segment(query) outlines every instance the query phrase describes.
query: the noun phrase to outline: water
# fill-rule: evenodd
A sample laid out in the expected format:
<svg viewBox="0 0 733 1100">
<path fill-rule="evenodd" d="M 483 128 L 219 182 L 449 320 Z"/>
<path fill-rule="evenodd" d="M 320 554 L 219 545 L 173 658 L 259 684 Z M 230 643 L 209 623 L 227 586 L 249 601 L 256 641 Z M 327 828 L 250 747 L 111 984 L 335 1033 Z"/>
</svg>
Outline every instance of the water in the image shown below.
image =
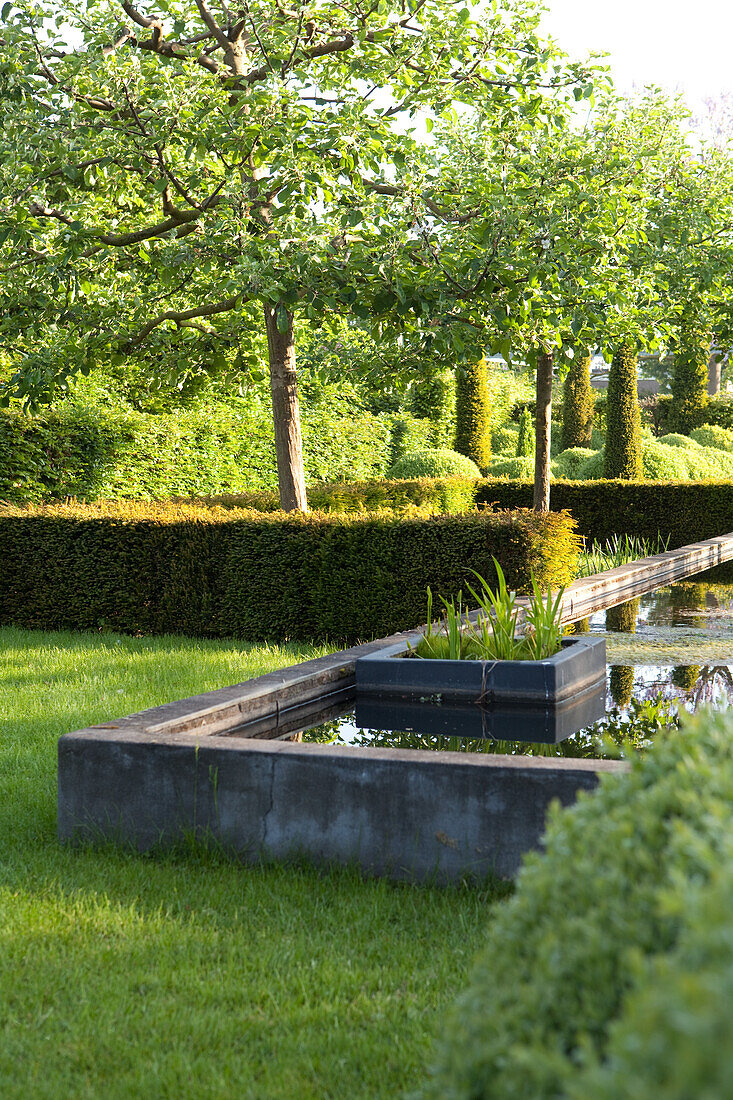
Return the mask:
<svg viewBox="0 0 733 1100">
<path fill-rule="evenodd" d="M 658 590 L 609 613 L 599 612 L 580 628 L 606 637 L 608 663 L 605 704 L 601 694 L 598 704 L 571 727 L 576 731 L 566 736 L 561 723 L 540 715 L 495 714 L 482 724 L 479 707 L 439 707 L 422 723 L 419 706 L 403 711 L 399 719 L 379 721 L 382 726 L 401 724 L 407 728 L 378 728 L 363 704 L 335 714 L 308 727 L 275 734 L 283 739 L 322 744 L 511 754 L 598 758 L 617 757 L 648 746 L 655 738 L 677 727 L 680 711 L 695 711 L 702 703 L 720 709 L 733 706 L 733 586 L 685 582 Z"/>
</svg>

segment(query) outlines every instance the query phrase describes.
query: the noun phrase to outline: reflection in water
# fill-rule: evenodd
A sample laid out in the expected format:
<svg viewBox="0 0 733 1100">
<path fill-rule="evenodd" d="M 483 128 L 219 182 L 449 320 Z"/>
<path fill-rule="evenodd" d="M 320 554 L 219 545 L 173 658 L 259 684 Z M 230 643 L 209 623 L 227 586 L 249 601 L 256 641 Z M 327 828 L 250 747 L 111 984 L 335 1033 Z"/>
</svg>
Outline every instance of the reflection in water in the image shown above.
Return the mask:
<svg viewBox="0 0 733 1100">
<path fill-rule="evenodd" d="M 606 614 L 606 630 L 610 632 L 635 633 L 640 606 L 639 598 L 630 600 L 607 609 Z"/>
<path fill-rule="evenodd" d="M 632 697 L 634 685 L 634 667 L 623 665 L 612 665 L 610 669 L 609 688 L 612 700 L 618 707 L 623 708 L 628 706 Z"/>
</svg>

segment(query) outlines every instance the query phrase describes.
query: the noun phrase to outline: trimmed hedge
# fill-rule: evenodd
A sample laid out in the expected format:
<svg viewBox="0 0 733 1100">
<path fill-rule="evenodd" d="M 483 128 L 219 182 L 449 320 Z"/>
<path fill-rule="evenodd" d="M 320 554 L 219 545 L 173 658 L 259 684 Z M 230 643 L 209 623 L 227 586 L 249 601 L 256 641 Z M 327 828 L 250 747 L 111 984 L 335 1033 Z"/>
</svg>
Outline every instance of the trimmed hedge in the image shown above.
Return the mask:
<svg viewBox="0 0 733 1100">
<path fill-rule="evenodd" d="M 532 570 L 541 585 L 555 588 L 568 582 L 577 570 L 578 542 L 571 517 L 555 514 L 470 512 L 462 515 L 429 517 L 374 513 L 362 517 L 248 512 L 186 506 L 112 505 L 76 505 L 0 510 L 0 622 L 44 629 L 94 629 L 267 640 L 319 637 L 348 641 L 371 638 L 414 627 L 425 620 L 426 588 L 449 597 L 472 580 L 471 569 L 494 578 L 492 555 L 500 561 L 510 585 L 526 590 Z"/>
<path fill-rule="evenodd" d="M 707 391 L 708 371 L 711 343 L 711 333 L 703 326 L 687 319 L 681 324 L 674 362 L 671 384 L 672 400 L 667 419 L 668 425 L 677 431 L 688 432 L 700 423 L 700 417 L 709 401 Z"/>
<path fill-rule="evenodd" d="M 591 355 L 587 352 L 577 353 L 572 361 L 563 387 L 562 440 L 562 449 L 566 450 L 579 447 L 586 448 L 590 445 L 594 417 L 595 399 L 590 380 Z"/>
<path fill-rule="evenodd" d="M 681 732 L 659 737 L 650 751 L 633 759 L 629 773 L 603 777 L 598 791 L 580 795 L 573 808 L 550 810 L 544 853 L 526 856 L 514 897 L 494 910 L 487 947 L 445 1030 L 436 1071 L 424 1094 L 442 1100 L 506 1100 L 517 1096 L 537 1100 L 586 1100 L 590 1098 L 722 1098 L 730 1095 L 731 1049 L 732 1028 L 728 991 L 733 989 L 733 939 L 730 928 L 730 904 L 733 894 L 733 729 L 727 716 L 706 714 L 688 720 Z M 714 931 L 706 928 L 707 902 L 712 904 Z"/>
<path fill-rule="evenodd" d="M 35 417 L 0 409 L 0 501 L 19 503 L 74 497 L 91 500 L 103 498 L 165 499 L 175 495 L 210 494 L 254 488 L 277 488 L 277 477 L 271 411 L 264 403 L 252 402 L 200 404 L 176 414 L 148 415 L 130 409 L 77 405 L 70 402 Z M 381 476 L 389 462 L 390 421 L 356 408 L 338 393 L 329 393 L 328 400 L 303 406 L 304 460 L 307 480 Z"/>
<path fill-rule="evenodd" d="M 452 514 L 469 511 L 474 507 L 479 477 L 459 477 L 439 478 L 425 477 L 420 478 L 327 483 L 308 487 L 308 500 L 312 511 L 342 514 L 370 512 L 388 509 L 399 513 L 417 511 L 425 515 Z M 268 490 L 194 498 L 176 503 L 270 512 L 280 511 L 279 493 Z"/>
</svg>

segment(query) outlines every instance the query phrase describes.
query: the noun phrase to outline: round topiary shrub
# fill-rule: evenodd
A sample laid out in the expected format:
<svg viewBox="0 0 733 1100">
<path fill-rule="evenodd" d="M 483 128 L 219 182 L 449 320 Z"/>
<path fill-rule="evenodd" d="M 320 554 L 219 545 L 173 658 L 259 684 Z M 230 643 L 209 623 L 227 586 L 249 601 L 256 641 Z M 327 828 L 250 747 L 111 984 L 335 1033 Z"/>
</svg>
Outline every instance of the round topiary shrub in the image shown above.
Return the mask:
<svg viewBox="0 0 733 1100">
<path fill-rule="evenodd" d="M 445 477 L 454 476 L 480 478 L 481 472 L 474 462 L 463 455 L 447 449 L 424 450 L 409 452 L 401 457 L 389 470 L 387 476 L 391 479 L 405 479 L 423 477 Z"/>
<path fill-rule="evenodd" d="M 690 433 L 690 438 L 703 447 L 713 448 L 725 451 L 733 452 L 733 431 L 711 424 L 704 424 Z"/>
<path fill-rule="evenodd" d="M 585 464 L 596 452 L 589 448 L 581 447 L 573 447 L 560 452 L 552 463 L 552 472 L 555 477 L 570 479 L 582 479 L 581 471 Z"/>
<path fill-rule="evenodd" d="M 733 741 L 729 717 L 707 714 L 689 719 L 678 734 L 658 737 L 647 752 L 631 756 L 629 773 L 604 776 L 596 793 L 580 795 L 573 808 L 551 808 L 542 852 L 525 857 L 514 896 L 495 908 L 485 951 L 443 1032 L 437 1067 L 422 1096 L 443 1100 L 548 1100 L 597 1098 L 602 1092 L 588 1085 L 587 1075 L 613 1073 L 617 1038 L 625 1036 L 629 1078 L 601 1094 L 606 1098 L 727 1097 L 731 1091 L 691 1087 L 673 1092 L 637 1086 L 636 1073 L 650 1073 L 651 1084 L 667 1071 L 647 1014 L 629 1006 L 637 998 L 656 1001 L 657 983 L 648 979 L 659 966 L 671 977 L 689 930 L 704 931 L 704 908 L 691 906 L 697 892 L 713 889 L 723 875 L 732 876 Z M 720 984 L 698 997 L 694 987 L 680 982 L 672 992 L 685 1013 L 666 1013 L 664 1052 L 672 1058 L 674 1030 L 683 1030 L 690 1039 L 685 1051 L 692 1053 L 695 1038 L 731 1034 L 729 1003 Z M 729 891 L 705 963 L 714 982 L 718 951 L 731 958 Z M 715 1073 L 698 1063 L 702 1080 L 716 1080 Z M 726 1044 L 713 1054 L 732 1066 Z M 697 1028 L 716 1021 L 713 1032 Z"/>
<path fill-rule="evenodd" d="M 717 448 L 700 446 L 693 449 L 679 451 L 684 456 L 688 469 L 690 480 L 726 480 L 733 477 L 733 454 Z"/>
<path fill-rule="evenodd" d="M 594 413 L 595 400 L 590 381 L 590 371 L 591 357 L 589 353 L 577 354 L 572 362 L 564 383 L 563 395 L 562 444 L 564 450 L 578 447 L 587 448 L 590 444 Z"/>
<path fill-rule="evenodd" d="M 699 445 L 689 436 L 677 433 L 669 433 L 658 438 L 658 442 L 666 446 L 671 446 L 689 449 Z"/>
<path fill-rule="evenodd" d="M 643 471 L 644 477 L 650 480 L 667 481 L 689 481 L 689 470 L 686 451 L 679 447 L 668 447 L 657 440 L 647 439 L 642 443 Z"/>
<path fill-rule="evenodd" d="M 486 468 L 486 476 L 516 480 L 531 480 L 534 475 L 534 456 L 524 456 L 504 459 L 496 459 L 491 461 Z"/>
<path fill-rule="evenodd" d="M 581 465 L 578 471 L 577 477 L 581 480 L 595 480 L 604 478 L 604 453 L 602 449 L 591 454 Z"/>
<path fill-rule="evenodd" d="M 483 469 L 487 465 L 491 456 L 491 414 L 488 381 L 488 367 L 484 357 L 477 362 L 468 365 L 463 369 L 457 371 L 456 380 L 456 423 L 455 450 L 469 458 Z"/>
</svg>

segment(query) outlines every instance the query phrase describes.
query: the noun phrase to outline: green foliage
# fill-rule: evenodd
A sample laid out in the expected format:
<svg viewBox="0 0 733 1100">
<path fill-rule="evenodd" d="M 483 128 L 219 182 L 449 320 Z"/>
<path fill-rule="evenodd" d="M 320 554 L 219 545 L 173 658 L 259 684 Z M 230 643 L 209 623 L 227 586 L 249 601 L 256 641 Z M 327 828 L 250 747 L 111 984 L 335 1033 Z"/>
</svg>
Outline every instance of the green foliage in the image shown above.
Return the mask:
<svg viewBox="0 0 733 1100">
<path fill-rule="evenodd" d="M 568 510 L 577 520 L 579 533 L 588 540 L 604 541 L 626 533 L 648 540 L 669 539 L 669 548 L 675 548 L 733 531 L 733 479 L 725 481 L 665 483 L 613 481 L 554 481 L 551 490 L 551 507 L 555 510 Z M 525 482 L 515 481 L 488 480 L 478 483 L 475 497 L 478 507 L 485 503 L 503 509 L 532 506 L 532 487 Z"/>
<path fill-rule="evenodd" d="M 591 358 L 589 353 L 577 353 L 572 360 L 564 383 L 562 421 L 562 447 L 564 451 L 573 448 L 587 448 L 591 440 L 595 402 L 593 391 L 590 382 L 590 368 Z"/>
<path fill-rule="evenodd" d="M 606 478 L 639 479 L 642 475 L 641 423 L 637 395 L 637 380 L 638 370 L 636 349 L 632 342 L 627 340 L 621 343 L 614 354 L 609 375 L 607 415 L 607 432 L 603 471 Z"/>
<path fill-rule="evenodd" d="M 388 476 L 393 479 L 431 477 L 444 477 L 457 476 L 467 478 L 480 476 L 480 471 L 474 462 L 462 454 L 444 448 L 440 449 L 415 451 L 404 455 L 388 470 Z"/>
<path fill-rule="evenodd" d="M 679 447 L 687 449 L 695 447 L 695 440 L 690 438 L 690 436 L 677 433 L 668 433 L 658 438 L 658 443 L 665 446 L 672 447 Z"/>
<path fill-rule="evenodd" d="M 425 478 L 409 480 L 376 480 L 351 483 L 343 482 L 315 485 L 309 489 L 309 500 L 314 511 L 338 514 L 371 512 L 387 509 L 397 512 L 418 511 L 426 515 L 436 515 L 469 511 L 473 508 L 476 494 L 477 478 Z M 275 512 L 280 510 L 279 494 L 273 491 L 256 491 L 232 494 L 222 494 L 193 501 L 206 507 L 219 506 L 228 509 L 248 509 L 264 512 Z"/>
<path fill-rule="evenodd" d="M 0 410 L 0 500 L 19 502 L 59 499 L 72 496 L 84 499 L 111 498 L 153 499 L 192 494 L 202 495 L 275 486 L 277 481 L 271 414 L 268 405 L 254 396 L 248 400 L 209 401 L 172 414 L 148 415 L 124 406 L 81 405 L 69 400 L 41 415 L 29 416 L 16 411 Z M 303 411 L 305 467 L 309 480 L 368 477 L 384 473 L 387 464 L 389 423 L 355 407 L 348 397 L 330 385 L 323 390 L 322 400 L 310 403 Z"/>
<path fill-rule="evenodd" d="M 515 455 L 520 458 L 530 456 L 534 458 L 535 448 L 535 429 L 531 413 L 528 408 L 524 408 L 521 414 L 519 422 L 519 429 Z"/>
<path fill-rule="evenodd" d="M 591 796 L 581 794 L 573 808 L 551 810 L 542 854 L 526 856 L 514 896 L 494 915 L 485 951 L 448 1024 L 433 1079 L 424 1094 L 445 1100 L 486 1100 L 525 1097 L 540 1100 L 662 1096 L 677 1098 L 727 1095 L 707 1082 L 724 1082 L 720 1067 L 730 1068 L 728 999 L 714 995 L 727 988 L 733 852 L 731 842 L 733 791 L 733 741 L 728 717 L 708 713 L 688 720 L 680 732 L 658 736 L 648 752 L 632 756 L 629 772 L 602 777 L 600 789 Z M 713 930 L 708 934 L 706 900 L 713 898 Z"/>
<path fill-rule="evenodd" d="M 532 403 L 532 415 L 534 415 L 534 407 L 533 400 L 535 389 L 531 373 L 527 371 L 519 373 L 512 369 L 503 367 L 495 361 L 488 361 L 487 383 L 492 425 L 495 430 L 519 420 L 518 409 L 528 403 Z"/>
<path fill-rule="evenodd" d="M 642 445 L 643 476 L 649 480 L 669 481 L 679 481 L 686 480 L 689 476 L 689 468 L 687 454 L 685 450 L 679 447 L 669 447 L 656 440 L 650 439 L 643 439 Z"/>
<path fill-rule="evenodd" d="M 587 462 L 596 452 L 588 448 L 582 447 L 572 447 L 559 453 L 552 463 L 552 472 L 555 477 L 574 479 L 582 477 Z"/>
<path fill-rule="evenodd" d="M 534 477 L 534 455 L 521 458 L 516 457 L 506 459 L 500 458 L 491 460 L 486 467 L 486 473 L 488 477 L 495 478 L 525 479 L 530 480 Z"/>
<path fill-rule="evenodd" d="M 585 461 L 581 462 L 577 474 L 578 478 L 584 480 L 596 480 L 604 477 L 604 467 L 605 463 L 603 450 L 600 450 L 586 457 Z"/>
<path fill-rule="evenodd" d="M 516 456 L 518 436 L 518 426 L 513 424 L 508 424 L 492 431 L 492 454 L 495 456 Z"/>
<path fill-rule="evenodd" d="M 486 467 L 491 457 L 491 411 L 488 387 L 488 370 L 486 359 L 482 359 L 469 364 L 457 372 L 456 385 L 456 423 L 455 450 L 468 457 L 481 469 Z"/>
<path fill-rule="evenodd" d="M 591 576 L 627 563 L 664 552 L 669 549 L 669 538 L 663 538 L 658 534 L 655 539 L 646 539 L 627 534 L 616 534 L 602 544 L 594 540 L 586 548 L 581 558 L 579 577 Z"/>
<path fill-rule="evenodd" d="M 435 446 L 435 427 L 430 421 L 417 419 L 403 412 L 396 416 L 393 421 L 390 434 L 388 467 L 392 466 L 406 454 L 417 450 L 430 449 Z"/>
<path fill-rule="evenodd" d="M 159 505 L 128 502 L 101 506 L 75 504 L 0 510 L 0 621 L 42 628 L 98 629 L 101 625 L 124 632 L 183 633 L 201 636 L 275 640 L 313 637 L 352 640 L 386 635 L 421 623 L 426 585 L 451 596 L 464 587 L 473 570 L 492 576 L 492 555 L 499 559 L 513 587 L 527 588 L 532 571 L 543 588 L 564 585 L 577 571 L 578 543 L 570 516 L 554 514 L 471 512 L 462 515 L 427 517 L 380 512 L 359 516 L 246 512 L 191 504 Z"/>
<path fill-rule="evenodd" d="M 426 420 L 433 426 L 430 442 L 433 446 L 447 447 L 453 441 L 456 393 L 455 378 L 453 371 L 443 369 L 437 369 L 415 380 L 411 392 L 411 405 L 414 416 L 419 420 Z"/>
<path fill-rule="evenodd" d="M 707 386 L 711 339 L 711 335 L 707 327 L 685 317 L 682 322 L 676 343 L 673 372 L 671 384 L 672 400 L 667 417 L 667 424 L 676 431 L 688 432 L 698 424 L 700 416 L 708 402 Z"/>
<path fill-rule="evenodd" d="M 701 446 L 705 447 L 714 448 L 725 451 L 733 452 L 733 430 L 728 429 L 712 424 L 704 424 L 690 432 L 690 438 Z"/>
</svg>

